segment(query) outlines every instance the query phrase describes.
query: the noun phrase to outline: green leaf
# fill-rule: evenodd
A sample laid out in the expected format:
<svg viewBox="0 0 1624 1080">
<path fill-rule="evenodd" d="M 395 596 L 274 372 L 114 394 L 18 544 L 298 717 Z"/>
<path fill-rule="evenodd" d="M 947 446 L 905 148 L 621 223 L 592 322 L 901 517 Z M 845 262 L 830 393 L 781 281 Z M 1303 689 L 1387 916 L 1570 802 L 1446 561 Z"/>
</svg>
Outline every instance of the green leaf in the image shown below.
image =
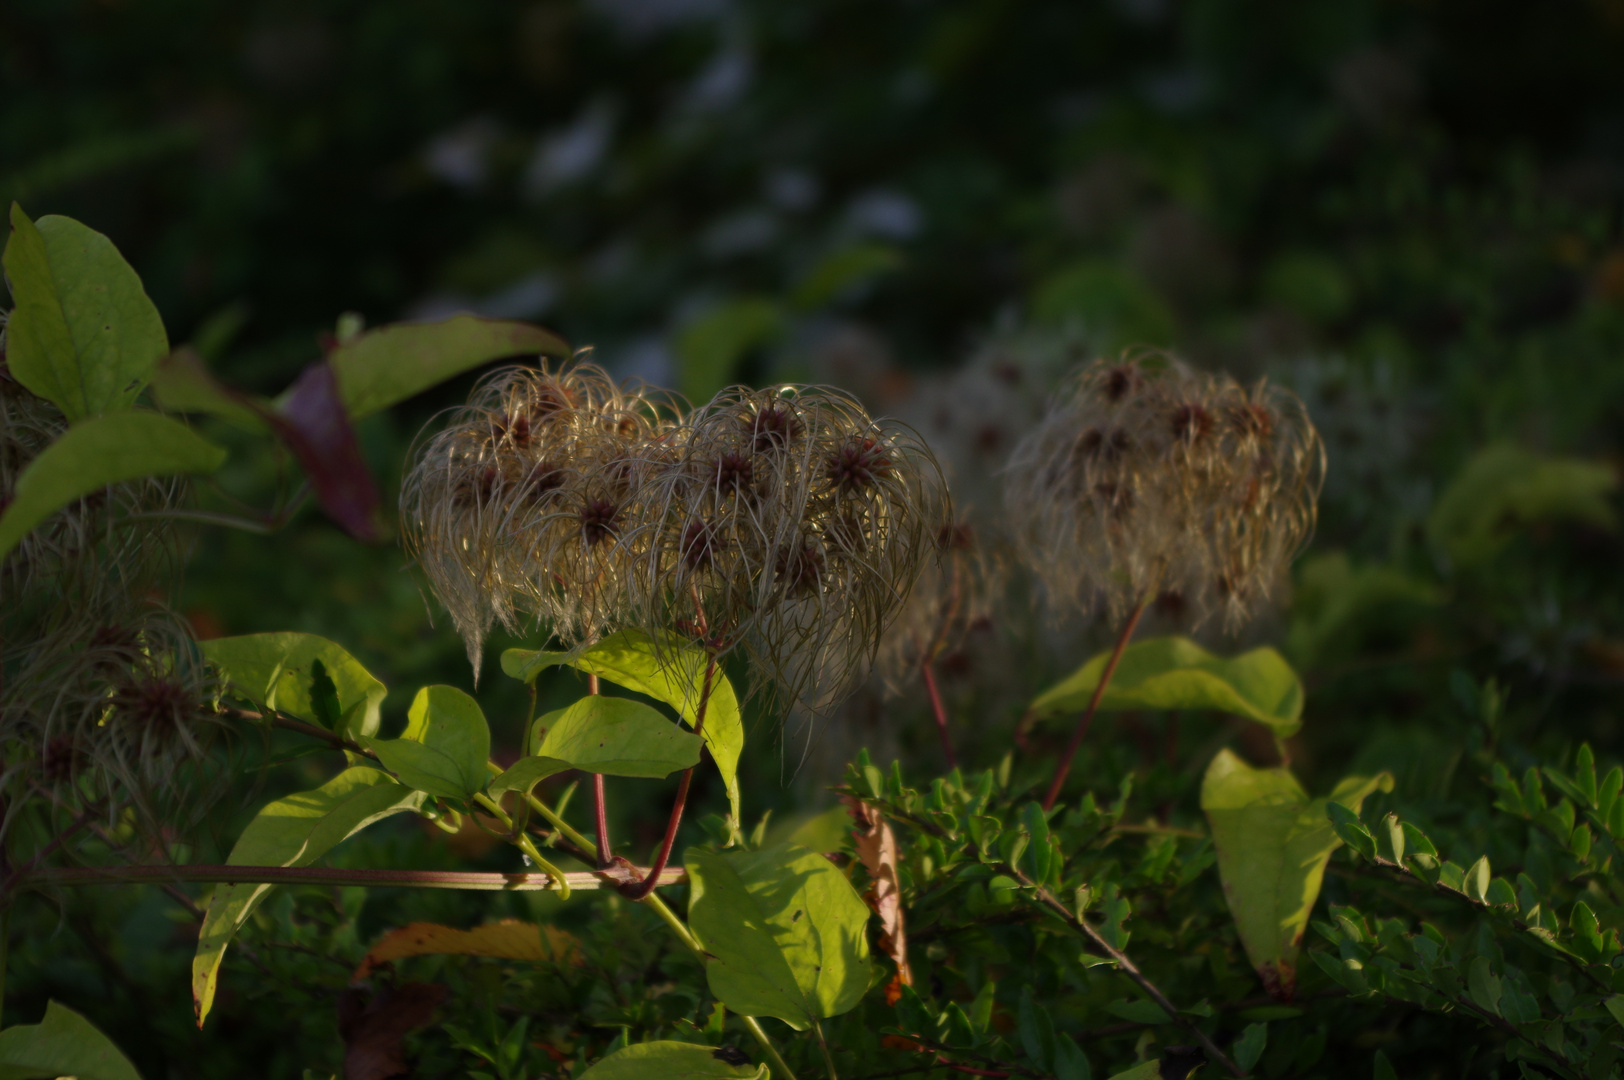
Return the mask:
<svg viewBox="0 0 1624 1080">
<path fill-rule="evenodd" d="M 568 762 L 552 758 L 531 755 L 520 759 L 489 783 L 487 790 L 493 797 L 512 789 L 527 794 L 542 780 L 575 767 Z"/>
<path fill-rule="evenodd" d="M 149 411 L 126 411 L 77 422 L 40 453 L 17 477 L 10 503 L 0 515 L 0 559 L 4 558 L 28 532 L 68 503 L 111 485 L 149 476 L 212 472 L 224 462 L 227 452 L 204 439 L 178 421 Z"/>
<path fill-rule="evenodd" d="M 199 643 L 204 656 L 224 673 L 234 690 L 259 707 L 278 710 L 300 719 L 318 723 L 352 739 L 376 734 L 380 719 L 380 707 L 388 689 L 343 647 L 321 636 L 292 632 L 278 632 L 220 638 Z M 338 728 L 330 726 L 313 696 L 318 664 L 332 687 L 342 724 Z"/>
<path fill-rule="evenodd" d="M 743 298 L 725 302 L 700 315 L 681 329 L 676 338 L 675 347 L 679 373 L 678 388 L 691 402 L 704 402 L 735 379 L 739 364 L 749 352 L 774 340 L 783 332 L 784 316 L 777 302 L 767 298 Z"/>
<path fill-rule="evenodd" d="M 1107 1004 L 1107 1010 L 1122 1019 L 1141 1024 L 1165 1024 L 1171 1022 L 1171 1018 L 1162 1007 L 1153 1002 L 1141 999 L 1125 999 Z"/>
<path fill-rule="evenodd" d="M 1499 1016 L 1499 1005 L 1502 988 L 1500 979 L 1493 974 L 1490 959 L 1486 956 L 1480 955 L 1473 958 L 1468 967 L 1468 991 L 1474 1002 L 1482 1009 L 1493 1015 Z"/>
<path fill-rule="evenodd" d="M 658 641 L 638 631 L 621 631 L 577 654 L 509 649 L 501 657 L 503 672 L 526 683 L 547 667 L 569 665 L 671 706 L 692 727 L 695 721 L 709 658 L 704 652 L 668 634 Z M 722 777 L 735 822 L 742 822 L 737 772 L 745 737 L 742 717 L 734 688 L 718 666 L 712 675 L 711 688 L 701 734 Z"/>
<path fill-rule="evenodd" d="M 161 360 L 154 371 L 150 389 L 153 400 L 165 412 L 200 413 L 215 416 L 241 429 L 258 433 L 268 432 L 269 428 L 264 416 L 272 410 L 271 402 L 230 389 L 214 378 L 201 355 L 190 346 L 183 345 Z"/>
<path fill-rule="evenodd" d="M 420 807 L 424 796 L 405 787 L 375 768 L 356 766 L 345 770 L 320 788 L 287 796 L 263 807 L 238 839 L 227 860 L 228 865 L 301 867 L 312 864 L 345 839 L 381 818 Z M 199 1027 L 212 1005 L 220 965 L 228 943 L 272 886 L 267 884 L 218 885 L 209 901 L 193 964 L 192 989 Z"/>
<path fill-rule="evenodd" d="M 593 695 L 537 718 L 530 742 L 537 747 L 536 754 L 522 759 L 491 784 L 491 791 L 521 788 L 526 791 L 545 776 L 571 768 L 598 774 L 628 777 L 661 778 L 698 764 L 702 740 L 680 728 L 648 706 L 632 700 Z"/>
<path fill-rule="evenodd" d="M 400 738 L 388 740 L 365 736 L 357 740 L 377 754 L 382 764 L 412 788 L 440 797 L 465 801 L 486 788 L 491 734 L 485 717 L 476 700 L 456 687 L 438 685 L 421 688 L 408 711 L 408 725 Z"/>
<path fill-rule="evenodd" d="M 522 355 L 542 354 L 566 358 L 572 352 L 566 342 L 550 331 L 524 323 L 489 319 L 463 314 L 435 323 L 390 325 L 368 332 L 333 350 L 329 356 L 341 398 L 351 419 L 360 419 L 413 396 L 441 382 L 493 360 Z"/>
<path fill-rule="evenodd" d="M 1373 1080 L 1398 1080 L 1397 1075 L 1389 1060 L 1383 1051 L 1377 1050 L 1374 1055 L 1373 1068 Z"/>
<path fill-rule="evenodd" d="M 867 935 L 869 910 L 839 868 L 821 855 L 790 845 L 777 845 L 752 852 L 733 851 L 711 854 L 692 849 L 685 860 L 691 883 L 689 921 L 707 953 L 706 970 L 711 993 L 733 1010 L 748 1016 L 774 1016 L 802 1031 L 819 1018 L 839 1015 L 857 1006 L 868 987 L 871 975 Z"/>
<path fill-rule="evenodd" d="M 1391 778 L 1385 773 L 1373 778 L 1349 777 L 1337 785 L 1329 799 L 1310 799 L 1290 772 L 1282 768 L 1254 769 L 1226 748 L 1214 758 L 1203 779 L 1200 802 L 1211 826 L 1225 896 L 1248 956 L 1271 994 L 1288 997 L 1295 984 L 1298 948 L 1311 911 L 1318 896 L 1328 858 L 1340 842 L 1327 817 L 1327 804 L 1354 810 L 1376 789 L 1391 790 Z"/>
<path fill-rule="evenodd" d="M 15 304 L 8 329 L 8 363 L 13 374 L 26 388 L 58 405 L 71 422 L 120 410 L 132 405 L 169 347 L 162 321 L 137 275 L 107 237 L 70 218 L 49 215 L 32 224 L 17 204 L 11 204 L 11 232 L 3 259 Z"/>
<path fill-rule="evenodd" d="M 1281 739 L 1298 732 L 1304 697 L 1301 683 L 1289 664 L 1272 648 L 1261 647 L 1232 658 L 1219 658 L 1186 638 L 1174 636 L 1146 640 L 1127 647 L 1099 705 L 1101 711 L 1144 709 L 1202 709 L 1237 714 L 1267 725 Z M 1103 651 L 1056 685 L 1041 693 L 1028 707 L 1035 719 L 1076 712 L 1087 706 L 1110 655 Z"/>
<path fill-rule="evenodd" d="M 1124 1071 L 1112 1075 L 1108 1080 L 1159 1080 L 1162 1076 L 1160 1059 L 1151 1059 Z"/>
<path fill-rule="evenodd" d="M 1610 466 L 1576 459 L 1541 456 L 1513 444 L 1499 443 L 1486 447 L 1472 458 L 1438 498 L 1426 523 L 1428 539 L 1460 566 L 1477 565 L 1496 555 L 1518 527 L 1545 521 L 1577 521 L 1611 531 L 1617 524 L 1608 497 L 1619 480 Z"/>
<path fill-rule="evenodd" d="M 1017 1017 L 1018 1031 L 1022 1047 L 1028 1058 L 1044 1071 L 1051 1071 L 1057 1047 L 1056 1035 L 1049 1011 L 1034 999 L 1031 984 L 1023 985 L 1018 1007 Z"/>
<path fill-rule="evenodd" d="M 1247 1026 L 1232 1046 L 1232 1055 L 1238 1067 L 1245 1073 L 1250 1073 L 1260 1059 L 1267 1045 L 1267 1023 L 1252 1023 Z"/>
<path fill-rule="evenodd" d="M 112 1041 L 80 1014 L 53 1000 L 48 1002 L 44 1019 L 38 1025 L 15 1025 L 0 1032 L 0 1080 L 53 1080 L 59 1076 L 79 1080 L 140 1080 L 137 1070 Z"/>
<path fill-rule="evenodd" d="M 895 270 L 903 263 L 900 253 L 893 246 L 869 242 L 862 242 L 836 250 L 819 260 L 794 289 L 793 301 L 796 307 L 804 311 L 824 306 L 879 276 Z"/>
<path fill-rule="evenodd" d="M 1604 999 L 1602 1003 L 1621 1029 L 1624 1029 L 1624 995 L 1614 994 Z"/>
<path fill-rule="evenodd" d="M 727 1052 L 714 1047 L 675 1041 L 655 1041 L 627 1046 L 606 1056 L 578 1076 L 577 1080 L 746 1080 L 767 1080 L 768 1070 L 765 1065 L 729 1065 L 726 1060 Z"/>
<path fill-rule="evenodd" d="M 1385 564 L 1355 566 L 1344 551 L 1333 551 L 1304 560 L 1299 569 L 1291 607 L 1291 623 L 1287 636 L 1287 651 L 1296 663 L 1311 667 L 1332 645 L 1355 636 L 1358 627 L 1378 612 L 1401 606 L 1435 606 L 1444 602 L 1446 596 L 1441 588 Z"/>
<path fill-rule="evenodd" d="M 1069 1035 L 1059 1034 L 1056 1039 L 1054 1059 L 1054 1070 L 1059 1080 L 1091 1080 L 1092 1075 L 1090 1065 L 1086 1056 Z"/>
</svg>

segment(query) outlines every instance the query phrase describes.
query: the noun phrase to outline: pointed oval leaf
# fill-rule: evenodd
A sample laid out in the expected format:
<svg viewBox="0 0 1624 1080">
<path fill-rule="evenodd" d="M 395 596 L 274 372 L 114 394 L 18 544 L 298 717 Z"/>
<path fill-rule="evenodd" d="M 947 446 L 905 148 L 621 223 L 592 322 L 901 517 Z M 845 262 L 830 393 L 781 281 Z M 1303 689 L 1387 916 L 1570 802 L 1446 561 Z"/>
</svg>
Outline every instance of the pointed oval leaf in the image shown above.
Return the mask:
<svg viewBox="0 0 1624 1080">
<path fill-rule="evenodd" d="M 318 789 L 288 796 L 266 805 L 249 824 L 227 858 L 228 865 L 301 867 L 310 865 L 348 837 L 381 818 L 420 807 L 424 797 L 374 768 L 357 766 L 347 769 Z M 196 1016 L 200 1027 L 212 1004 L 220 965 L 230 940 L 272 886 L 265 884 L 226 884 L 217 887 L 209 901 L 193 964 L 192 987 Z"/>
<path fill-rule="evenodd" d="M 338 383 L 339 395 L 352 419 L 360 419 L 413 396 L 445 380 L 496 359 L 534 354 L 569 357 L 570 347 L 554 333 L 529 324 L 463 315 L 432 323 L 403 323 L 372 330 L 333 350 L 328 358 Z"/>
<path fill-rule="evenodd" d="M 144 477 L 212 472 L 224 462 L 227 452 L 202 438 L 176 420 L 148 411 L 128 411 L 86 420 L 72 426 L 28 464 L 17 479 L 11 501 L 0 515 L 0 559 L 4 558 L 27 533 L 70 502 L 111 485 Z"/>
<path fill-rule="evenodd" d="M 150 379 L 158 361 L 170 351 L 163 323 L 137 275 L 107 237 L 70 218 L 51 215 L 32 223 L 14 202 L 11 209 L 11 232 L 3 260 L 16 305 L 8 331 L 8 364 L 18 380 L 35 393 L 54 402 L 71 421 L 129 408 Z"/>
<path fill-rule="evenodd" d="M 748 1016 L 775 1016 L 801 1031 L 817 1019 L 841 1014 L 856 1006 L 869 986 L 871 970 L 866 932 L 869 910 L 842 872 L 825 857 L 793 846 L 777 845 L 755 851 L 689 852 L 685 861 L 691 884 L 689 919 L 707 954 L 706 969 L 710 991 L 730 1009 Z"/>
<path fill-rule="evenodd" d="M 1182 709 L 1215 710 L 1243 716 L 1269 726 L 1279 738 L 1289 737 L 1300 729 L 1304 694 L 1296 673 L 1277 651 L 1265 646 L 1231 658 L 1218 657 L 1188 639 L 1174 636 L 1146 640 L 1127 647 L 1098 707 L 1102 711 L 1138 709 Z M 1028 706 L 1035 720 L 1086 708 L 1110 655 L 1102 652 L 1038 697 Z"/>
<path fill-rule="evenodd" d="M 343 718 L 341 734 L 350 739 L 376 734 L 387 688 L 339 644 L 316 635 L 282 631 L 214 639 L 199 643 L 203 654 L 226 675 L 232 689 L 257 706 L 277 710 L 311 722 L 324 722 L 312 698 L 313 664 L 319 662 L 336 690 L 339 710 Z"/>
<path fill-rule="evenodd" d="M 656 1041 L 628 1046 L 606 1056 L 581 1074 L 578 1080 L 767 1080 L 767 1066 L 737 1065 L 728 1063 L 738 1052 L 697 1044 L 673 1041 Z"/>
<path fill-rule="evenodd" d="M 57 1077 L 72 1077 L 78 1080 L 140 1080 L 136 1069 L 112 1041 L 80 1014 L 53 1000 L 48 1003 L 44 1019 L 38 1025 L 15 1025 L 0 1032 L 0 1080 L 50 1080 Z"/>
<path fill-rule="evenodd" d="M 507 650 L 500 659 L 506 675 L 528 682 L 547 667 L 566 664 L 670 705 L 693 727 L 709 660 L 704 652 L 669 635 L 658 641 L 643 632 L 621 631 L 577 654 Z M 737 771 L 745 740 L 742 716 L 734 689 L 719 667 L 714 671 L 701 734 L 724 781 L 734 821 L 742 822 Z"/>
<path fill-rule="evenodd" d="M 1340 842 L 1327 816 L 1327 802 L 1355 809 L 1372 790 L 1392 788 L 1390 776 L 1346 778 L 1328 799 L 1311 800 L 1287 769 L 1254 769 L 1226 748 L 1215 757 L 1202 780 L 1201 804 L 1211 827 L 1225 896 L 1248 956 L 1271 994 L 1288 998 L 1295 985 L 1297 952 L 1311 910 L 1319 894 L 1326 862 Z"/>
<path fill-rule="evenodd" d="M 388 740 L 365 736 L 358 741 L 378 755 L 380 761 L 406 785 L 433 796 L 465 801 L 486 788 L 491 739 L 488 724 L 477 702 L 466 693 L 452 686 L 438 685 L 421 688 L 409 709 L 407 727 L 400 738 Z"/>
<path fill-rule="evenodd" d="M 547 713 L 536 720 L 532 740 L 536 747 L 536 756 L 567 762 L 569 767 L 600 774 L 630 777 L 661 778 L 698 764 L 702 740 L 676 725 L 649 706 L 629 699 L 589 695 L 565 708 Z"/>
</svg>

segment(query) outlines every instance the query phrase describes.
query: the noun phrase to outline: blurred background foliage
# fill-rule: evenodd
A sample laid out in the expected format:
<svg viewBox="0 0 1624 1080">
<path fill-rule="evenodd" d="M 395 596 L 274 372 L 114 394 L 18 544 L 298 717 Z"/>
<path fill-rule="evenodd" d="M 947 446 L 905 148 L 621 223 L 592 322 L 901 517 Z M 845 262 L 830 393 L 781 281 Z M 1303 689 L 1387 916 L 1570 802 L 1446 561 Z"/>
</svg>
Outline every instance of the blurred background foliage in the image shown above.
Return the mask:
<svg viewBox="0 0 1624 1080">
<path fill-rule="evenodd" d="M 1624 1 L 1460 0 L 803 0 L 356 1 L 14 0 L 0 8 L 0 201 L 76 217 L 113 238 L 142 275 L 176 342 L 190 341 L 226 381 L 263 393 L 286 387 L 346 311 L 373 324 L 466 311 L 546 323 L 622 376 L 644 377 L 702 399 L 728 380 L 828 380 L 917 423 L 953 466 L 972 517 L 996 515 L 996 484 L 963 464 L 1001 461 L 1029 414 L 954 369 L 1033 376 L 1029 400 L 1065 361 L 1139 345 L 1169 346 L 1197 364 L 1285 382 L 1303 396 L 1327 439 L 1331 466 L 1316 546 L 1299 566 L 1296 608 L 1251 634 L 1282 643 L 1309 683 L 1300 772 L 1394 769 L 1401 794 L 1441 812 L 1459 776 L 1461 708 L 1445 689 L 1452 668 L 1505 689 L 1507 752 L 1564 756 L 1585 737 L 1607 758 L 1624 750 L 1616 700 L 1624 672 L 1617 477 L 1624 443 Z M 310 509 L 276 536 L 200 531 L 182 606 L 202 636 L 295 628 L 338 639 L 390 684 L 395 718 L 421 682 L 471 683 L 460 642 L 425 603 L 396 546 L 364 548 Z M 1013 691 L 1004 646 L 972 644 L 943 675 L 971 757 L 1003 754 L 1019 701 L 1096 644 L 1088 630 L 1028 632 L 1036 665 Z M 857 744 L 936 759 L 919 694 L 861 699 L 812 747 L 759 730 L 747 769 L 821 791 Z M 1108 728 L 1083 774 L 1109 788 L 1123 770 L 1151 770 L 1140 789 L 1194 813 L 1194 776 L 1233 727 L 1187 727 L 1184 765 L 1149 721 L 1129 715 Z M 472 384 L 470 376 L 360 425 L 368 457 L 391 494 L 413 433 Z M 89 951 L 64 969 L 86 994 L 132 944 L 154 966 L 162 900 L 148 897 L 113 938 L 87 921 Z M 367 931 L 474 901 L 392 897 L 294 924 L 315 943 L 329 924 Z M 481 693 L 507 753 L 516 749 L 522 693 L 498 673 L 490 648 Z M 264 506 L 285 481 L 274 461 L 236 454 L 221 487 Z M 444 846 L 399 829 L 350 858 L 439 865 Z M 658 803 L 652 785 L 618 784 L 616 835 L 633 835 Z M 291 1053 L 247 1022 L 226 996 L 221 1023 L 268 1053 Z M 757 782 L 747 812 L 794 805 L 788 792 Z M 186 1014 L 155 1021 L 160 1045 L 183 1045 Z M 561 701 L 579 688 L 563 673 L 546 692 Z"/>
</svg>

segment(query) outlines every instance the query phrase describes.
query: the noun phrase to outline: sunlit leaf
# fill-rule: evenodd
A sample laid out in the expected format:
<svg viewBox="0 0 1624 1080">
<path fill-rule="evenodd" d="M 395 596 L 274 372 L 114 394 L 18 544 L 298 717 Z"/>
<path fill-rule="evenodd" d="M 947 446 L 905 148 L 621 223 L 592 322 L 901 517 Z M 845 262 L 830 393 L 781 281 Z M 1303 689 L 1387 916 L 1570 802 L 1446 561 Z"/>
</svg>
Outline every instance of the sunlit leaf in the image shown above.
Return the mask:
<svg viewBox="0 0 1624 1080">
<path fill-rule="evenodd" d="M 340 645 L 318 635 L 283 632 L 213 639 L 199 643 L 205 657 L 225 674 L 233 690 L 259 707 L 277 710 L 306 721 L 323 722 L 312 696 L 314 664 L 318 662 L 333 685 L 343 723 L 338 733 L 352 739 L 377 733 L 381 706 L 388 689 Z"/>
<path fill-rule="evenodd" d="M 855 1007 L 869 986 L 871 971 L 866 933 L 869 910 L 839 868 L 821 855 L 783 844 L 755 851 L 689 852 L 685 858 L 691 885 L 689 921 L 707 953 L 706 970 L 710 991 L 731 1010 L 751 1016 L 774 1016 L 802 1031 L 817 1019 L 841 1014 Z"/>
<path fill-rule="evenodd" d="M 275 801 L 262 808 L 237 841 L 227 860 L 228 865 L 301 867 L 312 864 L 345 839 L 381 818 L 420 807 L 424 795 L 400 784 L 376 769 L 359 766 L 347 769 L 318 789 L 297 793 Z M 272 886 L 268 884 L 228 884 L 217 886 L 208 904 L 192 968 L 192 992 L 199 1027 L 212 1006 L 220 964 L 231 939 Z"/>
<path fill-rule="evenodd" d="M 730 1064 L 738 1052 L 691 1043 L 672 1041 L 656 1041 L 627 1046 L 606 1056 L 578 1076 L 577 1080 L 766 1080 L 768 1072 L 766 1065 Z"/>
<path fill-rule="evenodd" d="M 15 304 L 8 328 L 7 362 L 13 375 L 27 388 L 56 404 L 71 422 L 128 408 L 147 384 L 158 361 L 170 351 L 162 320 L 137 275 L 107 237 L 66 216 L 46 216 L 33 224 L 14 202 L 10 210 L 11 230 L 3 261 Z"/>
<path fill-rule="evenodd" d="M 58 1077 L 80 1080 L 140 1080 L 136 1069 L 112 1041 L 80 1014 L 53 1000 L 48 1003 L 43 1021 L 35 1025 L 15 1025 L 0 1032 L 0 1080 L 53 1080 Z"/>
<path fill-rule="evenodd" d="M 334 349 L 327 359 L 335 374 L 340 397 L 351 419 L 360 419 L 404 400 L 457 375 L 494 360 L 510 357 L 544 355 L 563 357 L 570 355 L 569 346 L 553 332 L 524 323 L 489 319 L 464 314 L 433 323 L 404 323 L 378 328 Z"/>
<path fill-rule="evenodd" d="M 129 410 L 77 422 L 33 459 L 16 479 L 11 501 L 0 515 L 0 559 L 4 558 L 31 530 L 70 502 L 111 485 L 150 476 L 213 472 L 224 462 L 227 452 L 204 439 L 176 420 L 145 410 Z"/>
<path fill-rule="evenodd" d="M 1232 658 L 1219 658 L 1186 638 L 1174 636 L 1149 639 L 1127 647 L 1100 703 L 1099 710 L 1170 709 L 1213 710 L 1243 716 L 1267 725 L 1282 739 L 1298 731 L 1304 698 L 1301 683 L 1289 664 L 1273 648 L 1261 647 Z M 1029 708 L 1034 720 L 1078 711 L 1086 706 L 1108 661 L 1109 653 L 1101 653 L 1033 700 Z"/>
<path fill-rule="evenodd" d="M 452 686 L 439 685 L 421 688 L 410 707 L 406 729 L 398 739 L 362 738 L 358 741 L 377 754 L 382 764 L 413 789 L 443 798 L 466 800 L 485 789 L 490 751 L 489 726 L 477 702 L 466 693 Z"/>
<path fill-rule="evenodd" d="M 1311 799 L 1286 768 L 1253 768 L 1227 749 L 1220 751 L 1207 770 L 1201 787 L 1201 805 L 1211 826 L 1225 896 L 1247 954 L 1271 994 L 1284 1000 L 1294 993 L 1298 949 L 1330 855 L 1341 842 L 1326 815 L 1327 801 L 1356 810 L 1375 789 L 1391 790 L 1391 778 L 1385 773 L 1373 778 L 1349 777 L 1338 784 L 1329 799 Z"/>
<path fill-rule="evenodd" d="M 550 666 L 568 665 L 670 705 L 691 727 L 695 722 L 709 659 L 703 651 L 669 635 L 660 643 L 640 632 L 625 631 L 613 634 L 578 654 L 511 649 L 504 652 L 500 660 L 504 674 L 528 682 Z M 711 687 L 701 734 L 725 785 L 735 822 L 742 821 L 737 771 L 744 744 L 744 727 L 736 693 L 718 665 L 711 674 Z"/>
</svg>

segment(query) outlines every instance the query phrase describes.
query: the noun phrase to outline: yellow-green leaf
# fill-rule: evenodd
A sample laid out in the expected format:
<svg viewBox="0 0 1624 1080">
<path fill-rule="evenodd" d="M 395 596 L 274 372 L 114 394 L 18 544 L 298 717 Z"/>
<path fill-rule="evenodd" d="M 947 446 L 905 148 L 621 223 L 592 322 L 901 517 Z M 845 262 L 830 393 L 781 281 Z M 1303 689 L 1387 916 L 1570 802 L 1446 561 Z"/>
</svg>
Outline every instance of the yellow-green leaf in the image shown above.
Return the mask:
<svg viewBox="0 0 1624 1080">
<path fill-rule="evenodd" d="M 1341 843 L 1325 814 L 1328 800 L 1356 810 L 1366 796 L 1377 789 L 1392 790 L 1391 777 L 1385 773 L 1372 777 L 1348 777 L 1338 784 L 1329 798 L 1310 799 L 1296 779 L 1284 768 L 1253 768 L 1228 749 L 1220 751 L 1207 770 L 1201 787 L 1201 806 L 1209 820 L 1225 896 L 1247 954 L 1271 994 L 1288 998 L 1295 984 L 1298 949 L 1330 855 Z"/>
<path fill-rule="evenodd" d="M 526 683 L 548 667 L 566 664 L 670 705 L 692 727 L 695 721 L 709 659 L 703 651 L 667 634 L 659 643 L 642 632 L 624 631 L 612 635 L 578 654 L 510 649 L 501 656 L 503 672 Z M 702 736 L 723 779 L 735 822 L 742 822 L 737 771 L 744 744 L 743 721 L 735 691 L 718 664 L 711 676 L 711 691 L 707 701 Z"/>
<path fill-rule="evenodd" d="M 70 218 L 49 215 L 32 224 L 16 203 L 11 206 L 11 231 L 3 261 L 16 306 L 8 330 L 8 364 L 15 377 L 32 391 L 56 404 L 71 421 L 129 408 L 149 380 L 157 363 L 170 350 L 162 321 L 137 275 L 107 237 Z"/>
<path fill-rule="evenodd" d="M 731 1010 L 750 1016 L 774 1016 L 802 1031 L 819 1018 L 840 1015 L 856 1006 L 868 988 L 871 972 L 866 930 L 870 911 L 840 869 L 821 855 L 786 844 L 753 851 L 689 852 L 685 858 L 691 886 L 689 922 L 706 951 L 706 973 L 711 992 Z"/>
<path fill-rule="evenodd" d="M 578 1080 L 767 1080 L 768 1072 L 766 1065 L 729 1065 L 723 1052 L 710 1046 L 674 1041 L 656 1041 L 627 1046 L 605 1057 L 579 1075 Z"/>
<path fill-rule="evenodd" d="M 1261 647 L 1232 658 L 1218 657 L 1183 636 L 1153 638 L 1127 647 L 1099 705 L 1101 712 L 1140 709 L 1180 709 L 1213 710 L 1243 716 L 1268 726 L 1283 739 L 1299 731 L 1304 698 L 1301 682 L 1289 664 L 1273 648 Z M 1080 710 L 1087 705 L 1110 655 L 1103 652 L 1033 700 L 1029 708 L 1035 720 Z"/>
<path fill-rule="evenodd" d="M 301 867 L 312 864 L 345 839 L 381 818 L 420 807 L 424 797 L 374 768 L 358 766 L 346 770 L 316 790 L 297 793 L 275 801 L 262 808 L 238 840 L 227 859 L 228 865 Z M 272 886 L 265 884 L 230 884 L 218 886 L 209 901 L 193 964 L 192 987 L 197 1020 L 200 1027 L 211 1006 L 223 957 L 228 943 Z"/>
<path fill-rule="evenodd" d="M 401 323 L 365 333 L 335 349 L 329 357 L 342 400 L 351 419 L 358 419 L 379 411 L 482 364 L 507 357 L 538 354 L 565 357 L 571 355 L 567 343 L 550 331 L 524 323 L 483 318 L 465 314 L 426 324 Z"/>
<path fill-rule="evenodd" d="M 407 728 L 397 740 L 363 737 L 357 741 L 377 754 L 382 764 L 413 789 L 449 799 L 466 800 L 486 788 L 490 747 L 489 726 L 477 702 L 466 693 L 452 686 L 439 685 L 421 688 L 409 709 Z"/>
<path fill-rule="evenodd" d="M 80 1014 L 54 1001 L 49 1001 L 43 1021 L 36 1025 L 15 1025 L 0 1032 L 0 1080 L 52 1080 L 61 1076 L 74 1080 L 140 1080 L 136 1069 L 112 1041 Z"/>
<path fill-rule="evenodd" d="M 1458 565 L 1474 565 L 1493 557 L 1518 528 L 1541 521 L 1562 520 L 1582 522 L 1611 531 L 1618 524 L 1608 496 L 1618 485 L 1618 475 L 1608 465 L 1579 459 L 1543 456 L 1507 442 L 1486 446 L 1472 458 L 1438 498 L 1427 520 L 1427 537 Z"/>
<path fill-rule="evenodd" d="M 255 705 L 283 712 L 318 724 L 322 721 L 311 699 L 312 663 L 319 661 L 334 685 L 344 722 L 341 734 L 351 739 L 376 734 L 387 688 L 340 645 L 317 635 L 292 632 L 279 632 L 214 639 L 200 643 L 204 656 L 224 673 L 233 689 Z"/>
<path fill-rule="evenodd" d="M 0 559 L 5 558 L 27 533 L 72 501 L 112 485 L 149 476 L 213 472 L 224 460 L 227 452 L 204 439 L 178 421 L 149 411 L 131 410 L 79 421 L 43 450 L 18 476 L 10 503 L 0 515 Z"/>
</svg>

